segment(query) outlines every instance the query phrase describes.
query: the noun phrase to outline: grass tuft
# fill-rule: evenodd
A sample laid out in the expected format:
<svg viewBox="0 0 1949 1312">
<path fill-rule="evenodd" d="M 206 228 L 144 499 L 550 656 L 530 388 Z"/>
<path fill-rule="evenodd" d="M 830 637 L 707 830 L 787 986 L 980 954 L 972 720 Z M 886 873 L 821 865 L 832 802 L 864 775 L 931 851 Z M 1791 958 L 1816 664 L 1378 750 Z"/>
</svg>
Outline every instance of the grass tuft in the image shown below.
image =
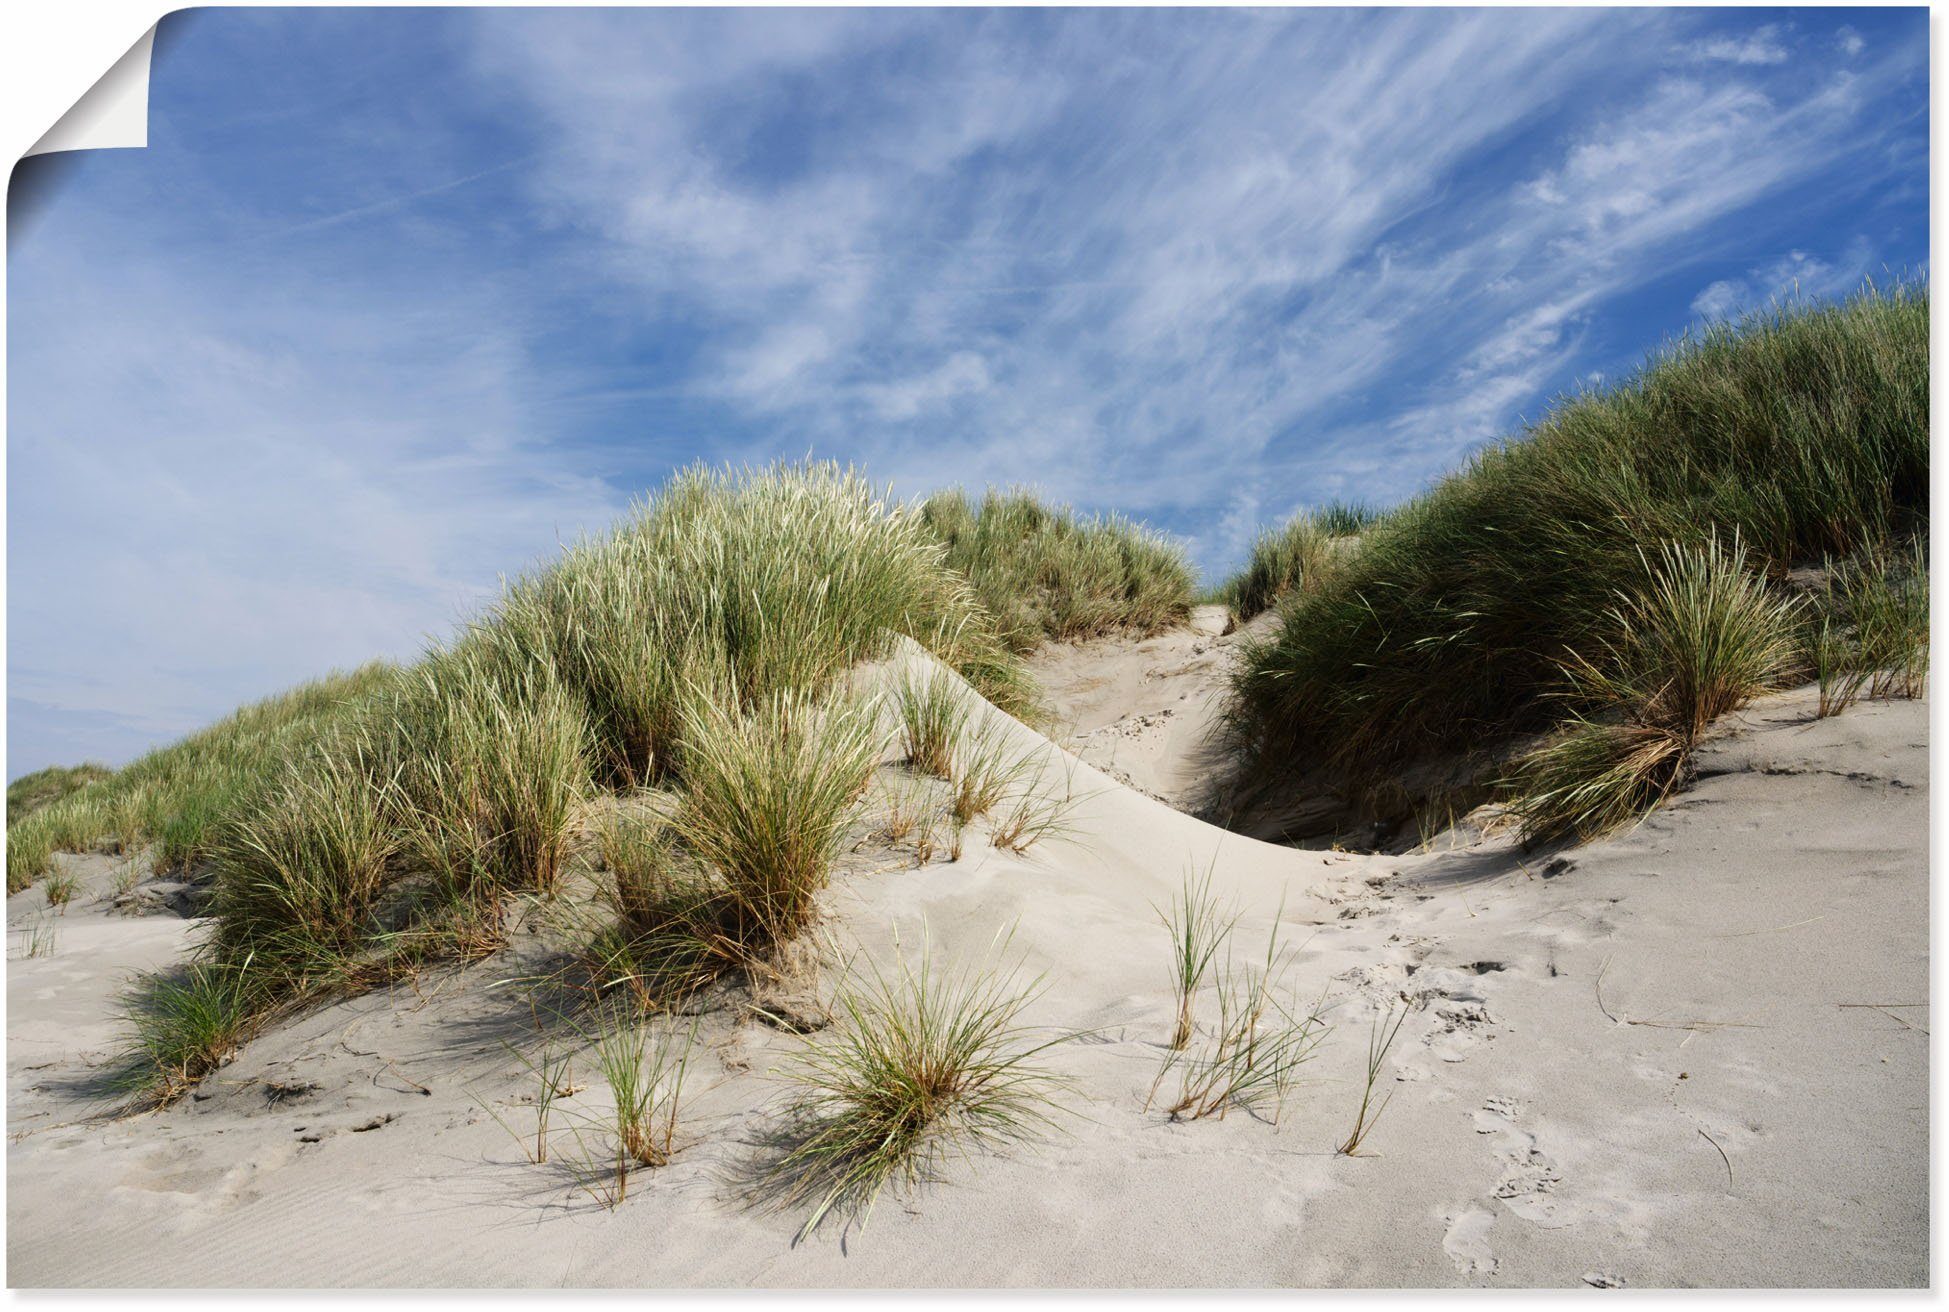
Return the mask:
<svg viewBox="0 0 1949 1312">
<path fill-rule="evenodd" d="M 912 769 L 944 779 L 952 777 L 955 755 L 967 731 L 971 708 L 952 679 L 933 671 L 918 671 L 909 667 L 895 685 L 894 696 L 901 723 L 906 762 Z"/>
<path fill-rule="evenodd" d="M 1711 539 L 1701 546 L 1668 545 L 1647 562 L 1647 580 L 1608 613 L 1608 630 L 1594 638 L 1591 655 L 1572 653 L 1563 666 L 1574 717 L 1549 740 L 1517 761 L 1514 770 L 1512 811 L 1521 819 L 1525 840 L 1588 839 L 1613 831 L 1666 797 L 1681 782 L 1692 748 L 1709 724 L 1777 684 L 1795 665 L 1801 620 L 1798 600 L 1774 594 L 1748 566 L 1744 552 Z"/>
<path fill-rule="evenodd" d="M 925 944 L 916 963 L 903 956 L 891 973 L 873 965 L 842 988 L 836 1006 L 839 1020 L 830 1034 L 806 1049 L 784 1074 L 800 1090 L 787 1112 L 786 1148 L 765 1170 L 765 1183 L 780 1204 L 812 1208 L 798 1235 L 802 1240 L 836 1207 L 857 1214 L 863 1223 L 880 1191 L 890 1184 L 913 1186 L 935 1177 L 946 1155 L 1033 1138 L 1054 1127 L 1063 1082 L 1035 1060 L 1066 1036 L 1038 1039 L 1020 1023 L 1021 1013 L 1039 993 L 1040 980 L 1018 986 L 1014 971 L 991 973 L 937 966 Z"/>
<path fill-rule="evenodd" d="M 177 969 L 148 976 L 139 981 L 127 1000 L 132 1041 L 118 1085 L 121 1091 L 163 1106 L 184 1094 L 211 1071 L 226 1063 L 259 1021 L 261 999 L 246 968 L 201 959 Z"/>
<path fill-rule="evenodd" d="M 811 921 L 816 895 L 824 889 L 847 825 L 882 749 L 874 708 L 838 698 L 821 702 L 799 693 L 778 693 L 745 712 L 710 702 L 698 702 L 688 710 L 682 805 L 673 823 L 676 834 L 721 883 L 726 895 L 726 935 L 753 950 L 766 950 L 790 938 Z"/>
</svg>

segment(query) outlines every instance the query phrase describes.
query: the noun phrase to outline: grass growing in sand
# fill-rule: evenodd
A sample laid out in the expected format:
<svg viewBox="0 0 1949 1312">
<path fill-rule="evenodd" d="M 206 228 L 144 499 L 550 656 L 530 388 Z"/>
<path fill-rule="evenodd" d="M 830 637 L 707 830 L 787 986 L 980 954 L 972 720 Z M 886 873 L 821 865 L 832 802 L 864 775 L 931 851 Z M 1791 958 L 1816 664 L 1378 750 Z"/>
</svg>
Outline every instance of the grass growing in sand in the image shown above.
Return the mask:
<svg viewBox="0 0 1949 1312">
<path fill-rule="evenodd" d="M 1352 1156 L 1360 1155 L 1362 1147 L 1383 1114 L 1392 1097 L 1391 1091 L 1376 1103 L 1375 1094 L 1387 1057 L 1409 1013 L 1409 1007 L 1403 1006 L 1399 1011 L 1377 1018 L 1370 1034 L 1362 1096 L 1354 1125 L 1348 1137 L 1337 1150 L 1341 1155 Z"/>
<path fill-rule="evenodd" d="M 799 1233 L 808 1236 L 835 1207 L 866 1218 L 877 1195 L 890 1184 L 911 1186 L 934 1178 L 948 1156 L 1039 1136 L 1055 1127 L 1063 1081 L 1035 1060 L 1067 1035 L 1038 1039 L 1019 1019 L 1040 990 L 1040 980 L 1018 985 L 1015 973 L 938 966 L 925 944 L 916 963 L 903 956 L 890 973 L 873 964 L 842 988 L 836 1003 L 837 1023 L 830 1033 L 807 1047 L 784 1074 L 800 1091 L 788 1109 L 782 1151 L 763 1168 L 763 1190 L 780 1206 L 812 1208 Z"/>
<path fill-rule="evenodd" d="M 1120 516 L 1083 517 L 1067 507 L 1050 507 L 1029 492 L 988 491 L 977 507 L 960 491 L 939 492 L 925 503 L 921 518 L 947 547 L 949 564 L 966 574 L 1011 649 L 1027 652 L 1046 639 L 1068 640 L 1118 632 L 1151 634 L 1187 621 L 1195 593 L 1195 578 L 1184 551 L 1176 542 Z"/>
<path fill-rule="evenodd" d="M 509 1051 L 535 1080 L 533 1135 L 510 1124 L 489 1101 L 478 1103 L 516 1141 L 531 1163 L 541 1167 L 553 1159 L 603 1206 L 613 1209 L 626 1201 L 634 1173 L 667 1165 L 678 1151 L 677 1132 L 697 1034 L 697 1021 L 685 1028 L 648 1022 L 631 1008 L 621 1007 L 599 1011 L 592 1030 L 570 1022 L 582 1050 L 600 1078 L 607 1103 L 599 1108 L 562 1104 L 586 1090 L 571 1083 L 571 1067 L 578 1050 L 546 1047 L 532 1059 L 510 1046 Z M 565 1154 L 556 1143 L 565 1131 L 575 1149 Z"/>
<path fill-rule="evenodd" d="M 1778 683 L 1799 656 L 1801 602 L 1772 591 L 1748 566 L 1743 551 L 1713 538 L 1701 546 L 1668 545 L 1646 561 L 1646 580 L 1607 612 L 1608 626 L 1594 637 L 1590 654 L 1571 654 L 1562 668 L 1573 719 L 1545 744 L 1518 759 L 1512 779 L 1513 807 L 1527 839 L 1590 838 L 1609 832 L 1670 792 L 1682 778 L 1695 744 L 1708 725 Z"/>
<path fill-rule="evenodd" d="M 674 832 L 716 879 L 723 892 L 716 931 L 738 951 L 759 953 L 794 936 L 811 918 L 814 898 L 824 887 L 854 807 L 882 748 L 873 708 L 838 699 L 821 704 L 801 693 L 780 693 L 748 711 L 729 710 L 708 702 L 692 708 L 693 729 L 684 757 L 683 801 L 673 824 Z"/>
<path fill-rule="evenodd" d="M 1173 1035 L 1145 1106 L 1160 1105 L 1173 1120 L 1199 1120 L 1239 1109 L 1277 1123 L 1296 1084 L 1299 1069 L 1314 1056 L 1330 1030 L 1317 1008 L 1301 1007 L 1283 980 L 1295 963 L 1294 955 L 1281 948 L 1278 916 L 1269 931 L 1265 955 L 1258 968 L 1235 965 L 1228 946 L 1238 918 L 1224 915 L 1209 894 L 1209 874 L 1195 887 L 1187 877 L 1178 914 L 1164 919 L 1172 938 L 1176 980 L 1194 979 L 1189 994 L 1181 993 Z M 1201 1043 L 1191 1043 L 1198 1035 L 1196 995 L 1221 947 L 1226 955 L 1214 982 L 1216 1017 Z M 1159 1093 L 1175 1075 L 1177 1091 L 1160 1100 Z M 1179 1032 L 1187 1032 L 1184 1044 L 1176 1042 Z"/>
<path fill-rule="evenodd" d="M 1423 761 L 1460 758 L 1553 726 L 1562 716 L 1563 667 L 1603 661 L 1618 595 L 1636 593 L 1646 572 L 1642 552 L 1739 540 L 1770 587 L 1796 564 L 1895 549 L 1926 527 L 1928 455 L 1928 291 L 1900 286 L 1833 305 L 1785 308 L 1685 338 L 1622 386 L 1569 399 L 1516 439 L 1491 447 L 1429 493 L 1372 524 L 1317 589 L 1290 596 L 1275 634 L 1245 646 L 1230 717 L 1239 736 L 1268 770 L 1306 762 L 1353 797 Z M 1593 762 L 1653 753 L 1650 735 L 1608 727 L 1581 728 L 1559 769 L 1593 775 Z M 1481 768 L 1499 771 L 1491 750 Z"/>
<path fill-rule="evenodd" d="M 182 1094 L 227 1060 L 261 1020 L 262 996 L 246 970 L 210 961 L 194 961 L 183 967 L 154 975 L 139 983 L 130 995 L 128 1010 L 131 1043 L 117 1083 L 118 1090 L 140 1100 L 163 1104 Z"/>
<path fill-rule="evenodd" d="M 1808 634 L 1809 659 L 1819 687 L 1819 716 L 1840 713 L 1860 696 L 1915 698 L 1926 690 L 1928 663 L 1928 561 L 1919 536 L 1906 550 L 1872 549 L 1829 569 L 1816 619 Z"/>
<path fill-rule="evenodd" d="M 1245 621 L 1268 610 L 1289 594 L 1323 589 L 1337 562 L 1354 544 L 1353 540 L 1381 517 L 1378 510 L 1361 504 L 1335 503 L 1296 516 L 1282 529 L 1264 531 L 1255 541 L 1244 568 L 1214 591 L 1211 599 L 1225 606 L 1236 621 Z"/>
<path fill-rule="evenodd" d="M 676 1151 L 676 1129 L 696 1034 L 695 1023 L 686 1031 L 654 1033 L 651 1026 L 632 1016 L 620 1015 L 599 1030 L 594 1043 L 594 1060 L 610 1098 L 609 1115 L 600 1128 L 607 1141 L 606 1150 L 589 1152 L 582 1130 L 575 1131 L 578 1144 L 584 1147 L 589 1187 L 604 1204 L 613 1208 L 626 1200 L 630 1176 L 638 1169 L 667 1166 Z"/>
<path fill-rule="evenodd" d="M 967 732 L 971 708 L 952 680 L 931 671 L 919 671 L 911 668 L 904 672 L 893 691 L 900 718 L 906 763 L 915 770 L 944 779 L 952 778 L 955 755 Z"/>
<path fill-rule="evenodd" d="M 64 871 L 50 874 L 43 883 L 43 890 L 48 906 L 64 914 L 67 907 L 79 888 L 79 879 L 71 873 Z"/>
<path fill-rule="evenodd" d="M 216 882 L 211 962 L 251 977 L 251 998 L 263 1005 L 366 984 L 434 957 L 479 954 L 499 943 L 505 902 L 558 888 L 590 803 L 601 791 L 654 783 L 679 799 L 664 844 L 678 859 L 619 871 L 616 901 L 624 910 L 609 946 L 628 948 L 632 979 L 695 980 L 731 963 L 753 964 L 803 926 L 879 746 L 873 716 L 844 702 L 838 684 L 858 662 L 886 655 L 898 634 L 915 638 L 1002 706 L 1028 709 L 1033 687 L 919 510 L 889 503 L 852 472 L 809 463 L 750 472 L 684 472 L 610 534 L 573 545 L 552 565 L 510 584 L 500 602 L 409 669 L 375 666 L 268 702 L 30 815 L 10 828 L 10 882 L 42 874 L 51 850 L 101 841 L 132 796 L 164 863 L 209 862 Z"/>
<path fill-rule="evenodd" d="M 1169 1046 L 1174 1051 L 1185 1049 L 1194 1035 L 1196 1004 L 1222 947 L 1235 926 L 1239 913 L 1224 914 L 1212 896 L 1210 886 L 1216 863 L 1216 856 L 1200 878 L 1187 871 L 1182 887 L 1168 908 L 1158 913 L 1172 941 L 1172 980 L 1176 1004 L 1176 1019 Z"/>
</svg>

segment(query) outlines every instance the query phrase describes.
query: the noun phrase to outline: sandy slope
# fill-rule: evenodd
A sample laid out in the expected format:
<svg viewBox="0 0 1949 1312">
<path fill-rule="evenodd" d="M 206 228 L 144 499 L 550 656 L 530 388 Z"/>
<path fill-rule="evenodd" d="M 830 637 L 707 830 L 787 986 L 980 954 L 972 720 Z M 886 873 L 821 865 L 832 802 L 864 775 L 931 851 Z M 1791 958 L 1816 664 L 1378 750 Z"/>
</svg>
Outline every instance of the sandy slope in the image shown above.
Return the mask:
<svg viewBox="0 0 1949 1312">
<path fill-rule="evenodd" d="M 1546 863 L 1491 843 L 1409 857 L 1348 856 L 1273 847 L 1210 828 L 1079 764 L 1075 838 L 1012 857 L 972 834 L 962 861 L 921 867 L 869 847 L 831 894 L 832 925 L 881 959 L 927 930 L 943 953 L 980 954 L 1013 922 L 1015 953 L 1050 982 L 1030 1018 L 1094 1035 L 1055 1049 L 1050 1062 L 1076 1079 L 1078 1113 L 1061 1140 L 952 1166 L 944 1183 L 881 1204 L 866 1228 L 830 1226 L 794 1247 L 797 1217 L 751 1210 L 740 1182 L 780 1094 L 766 1069 L 805 1040 L 722 1010 L 703 1018 L 703 1080 L 682 1154 L 613 1212 L 594 1205 L 557 1169 L 531 1166 L 481 1102 L 522 1124 L 530 1081 L 500 1044 L 533 1042 L 517 989 L 487 987 L 522 968 L 503 959 L 327 1009 L 251 1044 L 194 1101 L 136 1120 L 91 1120 L 87 1091 L 112 1047 L 111 997 L 126 972 L 170 959 L 197 931 L 175 915 L 125 916 L 84 895 L 61 920 L 53 958 L 21 959 L 39 892 L 10 898 L 8 1250 L 10 1284 L 1231 1285 L 1923 1284 L 1927 1279 L 1927 759 L 1924 703 L 1875 704 L 1812 723 L 1808 693 L 1767 701 L 1706 752 L 1700 784 L 1631 834 Z M 1280 1126 L 1245 1116 L 1179 1125 L 1142 1109 L 1170 1023 L 1165 939 L 1153 915 L 1186 868 L 1216 859 L 1216 885 L 1243 905 L 1249 945 L 1280 906 L 1301 955 L 1300 996 L 1327 996 L 1335 1029 Z M 1370 1024 L 1402 996 L 1414 1004 L 1386 1080 L 1395 1095 L 1363 1158 L 1333 1155 L 1352 1118 Z M 1150 788 L 1182 757 L 1160 750 Z M 81 864 L 105 888 L 107 861 Z"/>
</svg>

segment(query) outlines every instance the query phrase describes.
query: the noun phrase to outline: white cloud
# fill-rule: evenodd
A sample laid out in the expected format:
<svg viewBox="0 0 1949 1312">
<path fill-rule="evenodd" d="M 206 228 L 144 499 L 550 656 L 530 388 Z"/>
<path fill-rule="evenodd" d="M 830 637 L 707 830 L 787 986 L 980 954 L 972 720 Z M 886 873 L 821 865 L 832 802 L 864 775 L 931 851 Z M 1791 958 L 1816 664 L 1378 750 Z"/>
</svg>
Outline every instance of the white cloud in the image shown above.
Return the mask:
<svg viewBox="0 0 1949 1312">
<path fill-rule="evenodd" d="M 1843 26 L 1836 32 L 1835 45 L 1851 58 L 1860 55 L 1866 46 L 1866 42 L 1856 30 L 1849 26 Z"/>
<path fill-rule="evenodd" d="M 1782 40 L 1781 29 L 1776 25 L 1767 25 L 1742 36 L 1713 38 L 1693 44 L 1688 51 L 1696 61 L 1721 62 L 1750 66 L 1776 65 L 1786 62 L 1790 56 Z"/>
</svg>

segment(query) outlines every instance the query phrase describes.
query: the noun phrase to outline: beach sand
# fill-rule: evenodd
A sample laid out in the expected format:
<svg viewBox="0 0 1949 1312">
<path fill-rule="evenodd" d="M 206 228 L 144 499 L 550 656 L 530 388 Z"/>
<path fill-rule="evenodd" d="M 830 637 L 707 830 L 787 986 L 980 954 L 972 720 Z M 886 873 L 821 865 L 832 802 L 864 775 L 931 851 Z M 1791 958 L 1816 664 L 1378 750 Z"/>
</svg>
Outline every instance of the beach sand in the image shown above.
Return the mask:
<svg viewBox="0 0 1949 1312">
<path fill-rule="evenodd" d="M 604 1209 L 558 1163 L 536 1167 L 493 1115 L 531 1130 L 534 1078 L 504 1045 L 535 1047 L 533 1016 L 512 978 L 539 967 L 539 936 L 522 935 L 498 957 L 304 1015 L 251 1042 L 192 1097 L 153 1115 L 106 1118 L 99 1086 L 118 1042 L 115 1000 L 132 973 L 178 960 L 203 930 L 159 896 L 134 915 L 108 889 L 119 857 L 60 858 L 84 883 L 65 915 L 50 916 L 38 887 L 8 899 L 8 1281 L 15 1286 L 403 1285 L 788 1286 L 1919 1286 L 1928 1282 L 1928 846 L 1926 702 L 1873 702 L 1815 721 L 1811 688 L 1768 697 L 1714 733 L 1692 786 L 1628 834 L 1550 857 L 1469 832 L 1412 855 L 1361 855 L 1277 847 L 1212 827 L 1174 808 L 1199 786 L 1231 642 L 1205 612 L 1196 630 L 1042 653 L 1067 785 L 1081 795 L 1067 835 L 1015 856 L 971 828 L 962 860 L 922 866 L 865 844 L 827 894 L 825 930 L 883 962 L 927 939 L 938 957 L 982 961 L 1012 925 L 1007 958 L 1047 984 L 1025 1019 L 1083 1035 L 1045 1056 L 1074 1083 L 1062 1135 L 946 1163 L 939 1182 L 882 1198 L 865 1225 L 830 1222 L 795 1244 L 803 1214 L 752 1207 L 747 1176 L 786 1093 L 769 1073 L 809 1038 L 754 1020 L 728 996 L 701 1017 L 691 1103 L 672 1165 L 634 1175 L 624 1204 Z M 1276 914 L 1297 955 L 1297 996 L 1324 999 L 1332 1029 L 1277 1126 L 1243 1113 L 1183 1124 L 1144 1108 L 1173 1018 L 1166 935 L 1154 910 L 1207 865 L 1219 895 L 1239 905 L 1241 951 L 1256 951 Z M 1371 1027 L 1400 1006 L 1411 1008 L 1381 1080 L 1388 1104 L 1360 1157 L 1336 1155 L 1359 1106 Z M 54 955 L 26 957 L 33 925 L 55 925 Z M 984 707 L 1026 749 L 1046 741 Z"/>
</svg>

